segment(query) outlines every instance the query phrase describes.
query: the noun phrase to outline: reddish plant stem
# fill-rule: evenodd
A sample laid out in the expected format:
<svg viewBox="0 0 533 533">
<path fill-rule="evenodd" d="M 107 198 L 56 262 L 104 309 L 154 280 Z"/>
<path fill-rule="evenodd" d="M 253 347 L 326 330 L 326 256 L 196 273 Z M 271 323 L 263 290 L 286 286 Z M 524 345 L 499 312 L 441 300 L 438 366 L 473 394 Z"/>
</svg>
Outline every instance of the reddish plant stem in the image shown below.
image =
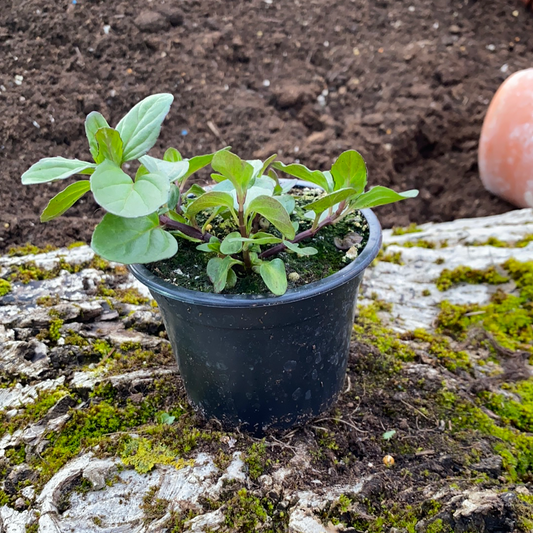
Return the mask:
<svg viewBox="0 0 533 533">
<path fill-rule="evenodd" d="M 319 231 L 324 227 L 330 225 L 334 223 L 337 217 L 331 215 L 327 217 L 314 229 L 311 228 L 300 233 L 295 236 L 295 237 L 291 242 L 295 244 L 307 238 L 312 238 Z M 261 253 L 259 256 L 260 259 L 264 259 L 277 254 L 287 248 L 285 244 L 281 243 Z"/>
<path fill-rule="evenodd" d="M 161 224 L 169 228 L 177 230 L 190 237 L 202 240 L 208 243 L 212 235 L 207 232 L 203 233 L 199 230 L 187 224 L 176 221 L 172 219 L 165 215 L 161 215 L 159 218 Z"/>
</svg>

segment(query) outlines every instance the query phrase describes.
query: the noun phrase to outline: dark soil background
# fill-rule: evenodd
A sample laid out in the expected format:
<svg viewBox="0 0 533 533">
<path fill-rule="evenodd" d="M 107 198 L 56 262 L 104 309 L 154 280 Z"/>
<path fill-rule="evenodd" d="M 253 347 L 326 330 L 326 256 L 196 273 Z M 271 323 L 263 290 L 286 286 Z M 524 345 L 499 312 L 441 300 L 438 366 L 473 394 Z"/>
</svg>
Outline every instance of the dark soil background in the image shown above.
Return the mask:
<svg viewBox="0 0 533 533">
<path fill-rule="evenodd" d="M 84 116 L 94 109 L 103 113 L 113 126 L 134 103 L 151 93 L 169 91 L 176 97 L 154 155 L 172 144 L 188 157 L 230 145 L 245 158 L 265 157 L 276 151 L 286 163 L 297 158 L 311 167 L 327 168 L 340 152 L 351 147 L 360 150 L 368 162 L 370 185 L 382 184 L 399 189 L 420 188 L 420 199 L 378 209 L 384 227 L 501 213 L 513 207 L 485 192 L 477 176 L 477 142 L 486 107 L 498 86 L 511 73 L 531 66 L 533 17 L 518 0 L 248 0 L 138 0 L 107 2 L 100 0 L 15 0 L 0 13 L 0 172 L 1 180 L 0 249 L 23 243 L 64 245 L 75 240 L 88 240 L 101 215 L 93 201 L 82 200 L 61 219 L 41 226 L 37 218 L 51 196 L 66 184 L 21 187 L 20 174 L 41 157 L 56 155 L 85 159 L 90 157 L 83 129 Z"/>
</svg>

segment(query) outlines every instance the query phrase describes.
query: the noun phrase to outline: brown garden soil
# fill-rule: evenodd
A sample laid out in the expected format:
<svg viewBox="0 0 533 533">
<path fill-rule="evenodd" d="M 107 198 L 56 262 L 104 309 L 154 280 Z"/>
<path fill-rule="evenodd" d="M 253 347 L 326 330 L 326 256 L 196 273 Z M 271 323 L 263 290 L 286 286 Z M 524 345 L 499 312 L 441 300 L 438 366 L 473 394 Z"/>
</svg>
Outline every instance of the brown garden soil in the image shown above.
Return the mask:
<svg viewBox="0 0 533 533">
<path fill-rule="evenodd" d="M 21 187 L 20 174 L 41 157 L 56 155 L 85 159 L 89 156 L 83 125 L 85 114 L 98 109 L 115 124 L 130 107 L 150 93 L 169 91 L 176 99 L 153 153 L 159 155 L 172 144 L 186 156 L 215 150 L 229 144 L 245 158 L 262 158 L 276 152 L 286 163 L 297 158 L 309 166 L 325 169 L 343 149 L 359 149 L 369 163 L 370 185 L 382 184 L 399 189 L 420 188 L 420 199 L 378 209 L 384 227 L 501 213 L 513 207 L 485 192 L 478 178 L 477 145 L 482 121 L 491 97 L 503 80 L 515 71 L 531 66 L 533 17 L 518 0 L 327 0 L 180 0 L 136 0 L 109 2 L 92 0 L 15 0 L 0 12 L 0 164 L 1 181 L 0 248 L 23 243 L 64 245 L 76 240 L 88 241 L 101 214 L 92 200 L 82 200 L 62 219 L 42 226 L 37 218 L 49 199 L 65 184 Z"/>
</svg>

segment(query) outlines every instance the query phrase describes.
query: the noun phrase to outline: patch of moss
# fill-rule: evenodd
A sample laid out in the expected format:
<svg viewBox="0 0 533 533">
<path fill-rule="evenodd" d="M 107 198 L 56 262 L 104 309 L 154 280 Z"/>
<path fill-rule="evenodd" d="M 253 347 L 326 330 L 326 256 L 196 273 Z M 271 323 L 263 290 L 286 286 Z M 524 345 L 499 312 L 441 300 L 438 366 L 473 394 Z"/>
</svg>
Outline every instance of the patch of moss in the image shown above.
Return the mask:
<svg viewBox="0 0 533 533">
<path fill-rule="evenodd" d="M 482 242 L 477 242 L 469 243 L 469 246 L 491 246 L 495 247 L 506 248 L 510 246 L 509 243 L 507 243 L 495 237 L 489 237 L 486 241 Z"/>
<path fill-rule="evenodd" d="M 520 262 L 512 258 L 511 258 L 502 265 L 509 273 L 511 277 L 515 282 L 520 291 L 520 296 L 525 299 L 532 301 L 533 299 L 533 262 Z"/>
<path fill-rule="evenodd" d="M 251 479 L 255 481 L 261 476 L 270 465 L 270 461 L 266 457 L 266 446 L 264 441 L 253 443 L 247 452 L 244 461 L 248 468 L 248 472 Z"/>
<path fill-rule="evenodd" d="M 402 337 L 424 342 L 429 343 L 427 350 L 429 354 L 435 356 L 441 364 L 454 373 L 457 369 L 470 370 L 472 366 L 468 354 L 464 351 L 456 351 L 451 348 L 449 339 L 441 335 L 434 335 L 422 329 L 417 329 Z"/>
<path fill-rule="evenodd" d="M 25 527 L 25 529 L 26 533 L 38 533 L 39 529 L 39 526 L 38 522 L 34 522 L 36 523 L 28 524 Z"/>
<path fill-rule="evenodd" d="M 57 342 L 61 336 L 61 332 L 60 331 L 64 323 L 63 319 L 55 317 L 51 321 L 48 330 L 43 330 L 37 335 L 37 339 L 42 340 L 48 339 L 53 342 Z"/>
<path fill-rule="evenodd" d="M 393 358 L 403 361 L 413 361 L 415 357 L 415 353 L 411 348 L 401 341 L 399 334 L 391 329 L 384 327 L 378 315 L 379 311 L 391 311 L 392 306 L 379 301 L 375 301 L 366 306 L 360 306 L 356 320 L 353 328 L 354 336 L 357 340 L 371 345 L 377 348 L 380 352 Z M 390 369 L 394 370 L 394 364 Z"/>
<path fill-rule="evenodd" d="M 435 249 L 437 245 L 433 242 L 422 239 L 418 239 L 420 240 L 412 241 L 407 241 L 401 244 L 396 243 L 392 243 L 398 245 L 399 245 L 406 248 L 411 248 L 416 247 L 428 249 Z"/>
<path fill-rule="evenodd" d="M 232 531 L 247 533 L 254 533 L 260 529 L 258 528 L 267 521 L 268 516 L 272 513 L 273 509 L 272 503 L 268 500 L 264 499 L 262 500 L 251 494 L 243 487 L 237 493 L 227 504 L 225 511 L 225 517 L 224 524 Z"/>
<path fill-rule="evenodd" d="M 400 251 L 396 252 L 391 252 L 385 253 L 382 251 L 380 251 L 375 261 L 378 262 L 378 261 L 387 262 L 399 265 L 404 265 L 402 258 L 402 254 Z"/>
<path fill-rule="evenodd" d="M 65 338 L 65 344 L 67 345 L 71 345 L 83 347 L 89 345 L 89 341 L 85 338 L 71 330 L 69 330 L 68 334 Z"/>
<path fill-rule="evenodd" d="M 109 298 L 114 298 L 120 302 L 135 305 L 141 305 L 149 302 L 150 299 L 142 295 L 139 290 L 133 287 L 126 289 L 112 289 L 108 287 L 103 284 L 99 284 L 96 295 Z"/>
<path fill-rule="evenodd" d="M 444 269 L 435 281 L 438 290 L 445 291 L 460 283 L 477 284 L 483 284 L 483 283 L 495 285 L 505 283 L 509 281 L 509 278 L 502 275 L 492 266 L 483 270 L 475 269 L 465 266 L 460 266 L 453 270 Z"/>
<path fill-rule="evenodd" d="M 426 297 L 431 296 L 431 291 L 428 289 L 424 289 L 422 292 L 422 296 Z"/>
<path fill-rule="evenodd" d="M 423 230 L 419 228 L 418 227 L 416 223 L 411 223 L 409 226 L 405 227 L 393 227 L 392 230 L 392 234 L 393 236 L 397 236 L 414 233 L 422 232 Z"/>
<path fill-rule="evenodd" d="M 441 310 L 437 319 L 437 331 L 453 335 L 460 339 L 464 338 L 468 329 L 477 324 L 490 333 L 500 346 L 514 351 L 519 350 L 530 351 L 533 355 L 533 346 L 531 342 L 533 338 L 533 308 L 530 300 L 525 298 L 506 294 L 501 292 L 496 292 L 487 306 L 481 306 L 476 304 L 468 305 L 456 305 L 443 300 L 440 305 Z"/>
<path fill-rule="evenodd" d="M 69 250 L 84 246 L 86 245 L 86 243 L 82 241 L 75 241 L 67 246 L 67 247 Z"/>
<path fill-rule="evenodd" d="M 105 340 L 97 339 L 93 341 L 91 346 L 94 351 L 99 354 L 103 357 L 107 356 L 112 349 L 111 345 L 105 341 Z"/>
<path fill-rule="evenodd" d="M 59 295 L 55 294 L 53 295 L 47 295 L 37 298 L 36 303 L 41 306 L 46 307 L 51 307 L 56 305 L 60 303 L 60 300 Z"/>
<path fill-rule="evenodd" d="M 17 247 L 10 247 L 7 252 L 10 257 L 32 255 L 51 252 L 57 250 L 57 248 L 51 245 L 47 245 L 42 248 L 40 248 L 27 242 L 25 245 Z"/>
<path fill-rule="evenodd" d="M 8 280 L 0 279 L 0 297 L 2 297 L 9 293 L 11 290 L 11 284 Z"/>
<path fill-rule="evenodd" d="M 150 471 L 158 464 L 172 466 L 178 470 L 186 466 L 192 466 L 194 461 L 187 461 L 182 458 L 177 457 L 177 452 L 166 446 L 160 443 L 153 443 L 149 440 L 145 438 L 140 438 L 136 439 L 131 439 L 125 444 L 121 454 L 121 459 L 125 465 L 134 467 L 138 473 L 146 473 Z"/>
<path fill-rule="evenodd" d="M 357 245 L 361 251 L 368 240 L 369 230 L 365 219 L 361 220 L 359 213 L 348 216 L 333 226 L 326 226 L 313 238 L 302 241 L 301 246 L 311 246 L 317 249 L 317 254 L 305 257 L 285 251 L 276 255 L 285 262 L 287 274 L 295 273 L 299 275 L 288 278 L 288 288 L 292 289 L 324 278 L 333 274 L 347 265 L 346 252 L 338 249 L 333 242 L 335 237 L 344 238 L 348 233 L 356 231 L 364 239 Z M 179 251 L 173 258 L 147 265 L 152 272 L 173 284 L 193 290 L 204 292 L 214 292 L 206 271 L 208 261 L 216 255 L 212 253 L 201 253 L 196 250 L 197 244 L 181 239 L 179 243 Z M 246 275 L 236 268 L 237 284 L 231 289 L 225 289 L 223 293 L 240 294 L 268 294 L 269 292 L 259 274 L 253 272 Z M 235 230 L 230 221 L 227 227 L 222 221 L 212 224 L 217 229 L 216 236 L 222 239 L 225 234 Z M 311 227 L 311 221 L 297 217 L 300 223 L 299 232 Z M 279 237 L 277 230 L 270 228 L 273 234 Z M 297 206 L 296 211 L 304 212 Z"/>
<path fill-rule="evenodd" d="M 533 234 L 529 234 L 527 235 L 518 241 L 516 242 L 514 246 L 518 248 L 526 247 L 529 243 L 533 242 Z"/>
<path fill-rule="evenodd" d="M 147 492 L 143 498 L 143 502 L 140 506 L 144 514 L 144 523 L 147 524 L 155 520 L 162 518 L 166 513 L 169 504 L 169 500 L 158 498 L 156 496 L 159 490 L 158 486 L 154 484 Z"/>
</svg>

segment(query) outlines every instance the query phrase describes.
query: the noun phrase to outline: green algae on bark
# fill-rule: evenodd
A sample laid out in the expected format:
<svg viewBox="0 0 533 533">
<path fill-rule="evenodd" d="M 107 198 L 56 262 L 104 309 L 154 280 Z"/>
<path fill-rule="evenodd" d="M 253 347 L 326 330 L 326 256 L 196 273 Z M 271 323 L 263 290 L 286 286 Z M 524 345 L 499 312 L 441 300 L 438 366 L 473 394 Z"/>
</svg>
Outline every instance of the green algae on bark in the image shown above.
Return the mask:
<svg viewBox="0 0 533 533">
<path fill-rule="evenodd" d="M 483 270 L 475 269 L 465 266 L 459 266 L 453 270 L 445 269 L 443 270 L 435 282 L 437 288 L 441 291 L 445 291 L 460 283 L 477 284 L 481 284 L 485 283 L 494 285 L 501 284 L 508 282 L 509 278 L 504 276 L 498 272 L 496 268 L 492 266 Z"/>
</svg>

